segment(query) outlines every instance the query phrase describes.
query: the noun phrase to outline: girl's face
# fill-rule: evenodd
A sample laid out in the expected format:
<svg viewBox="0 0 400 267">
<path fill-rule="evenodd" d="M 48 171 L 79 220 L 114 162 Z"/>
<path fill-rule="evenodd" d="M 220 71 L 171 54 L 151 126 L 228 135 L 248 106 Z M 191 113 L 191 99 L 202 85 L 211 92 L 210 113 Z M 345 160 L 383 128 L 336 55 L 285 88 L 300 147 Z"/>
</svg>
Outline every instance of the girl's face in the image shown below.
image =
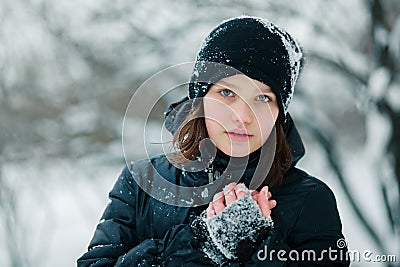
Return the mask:
<svg viewBox="0 0 400 267">
<path fill-rule="evenodd" d="M 226 154 L 233 157 L 244 157 L 260 148 L 267 140 L 278 116 L 279 110 L 276 97 L 269 86 L 243 75 L 235 75 L 223 79 L 211 86 L 208 92 L 203 99 L 205 122 L 209 137 L 213 141 L 217 148 Z"/>
</svg>

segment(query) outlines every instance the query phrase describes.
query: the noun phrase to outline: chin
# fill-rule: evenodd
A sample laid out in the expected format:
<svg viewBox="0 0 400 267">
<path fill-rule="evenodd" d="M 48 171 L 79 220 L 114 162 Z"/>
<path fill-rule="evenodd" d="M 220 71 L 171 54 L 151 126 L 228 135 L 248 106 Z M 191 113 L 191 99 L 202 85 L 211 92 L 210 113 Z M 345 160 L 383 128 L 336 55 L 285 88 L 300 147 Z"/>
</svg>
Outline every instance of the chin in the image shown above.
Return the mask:
<svg viewBox="0 0 400 267">
<path fill-rule="evenodd" d="M 222 153 L 223 152 L 227 155 L 231 157 L 245 157 L 249 155 L 252 151 L 247 149 L 233 149 L 235 150 L 227 149 L 221 149 Z"/>
</svg>

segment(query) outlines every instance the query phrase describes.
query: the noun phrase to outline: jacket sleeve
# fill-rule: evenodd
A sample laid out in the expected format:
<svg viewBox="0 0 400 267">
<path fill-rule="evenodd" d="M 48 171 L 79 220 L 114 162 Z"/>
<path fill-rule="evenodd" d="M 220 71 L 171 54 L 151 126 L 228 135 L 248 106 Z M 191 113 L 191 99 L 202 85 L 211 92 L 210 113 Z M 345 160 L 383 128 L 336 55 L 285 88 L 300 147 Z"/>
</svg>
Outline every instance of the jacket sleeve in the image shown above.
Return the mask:
<svg viewBox="0 0 400 267">
<path fill-rule="evenodd" d="M 136 206 L 134 194 L 137 188 L 128 168 L 125 168 L 119 177 L 113 188 L 109 194 L 110 202 L 107 206 L 97 227 L 88 248 L 88 251 L 77 260 L 77 267 L 98 267 L 113 266 L 117 267 L 132 266 L 157 266 L 162 263 L 162 267 L 180 260 L 182 262 L 191 262 L 196 266 L 210 266 L 210 260 L 206 258 L 204 254 L 197 249 L 198 242 L 189 225 L 176 225 L 169 230 L 162 239 L 147 239 L 140 242 L 136 230 L 136 225 L 135 214 Z"/>
<path fill-rule="evenodd" d="M 195 266 L 215 266 L 212 260 L 205 255 L 200 248 L 200 241 L 198 237 L 194 233 L 191 225 L 180 224 L 173 227 L 168 231 L 163 239 L 159 241 L 158 247 L 159 251 L 158 263 L 164 267 L 169 267 L 184 266 L 188 267 Z"/>
<path fill-rule="evenodd" d="M 78 267 L 82 267 L 89 266 L 93 267 L 108 266 L 122 266 L 126 258 L 121 256 L 127 254 L 129 259 L 129 250 L 133 251 L 140 249 L 149 253 L 152 252 L 152 240 L 146 240 L 143 244 L 139 244 L 135 230 L 136 223 L 134 218 L 135 208 L 134 188 L 130 179 L 129 169 L 126 167 L 122 172 L 109 194 L 110 201 L 105 210 L 99 223 L 96 228 L 94 235 L 89 245 L 88 250 L 77 262 Z"/>
<path fill-rule="evenodd" d="M 253 255 L 251 261 L 246 263 L 245 266 L 289 266 L 293 267 L 320 266 L 349 266 L 346 243 L 342 234 L 342 227 L 337 207 L 335 198 L 332 192 L 325 184 L 314 187 L 306 199 L 295 224 L 287 241 L 283 241 L 278 232 L 275 232 L 261 244 L 257 250 Z M 226 266 L 237 266 L 233 263 Z"/>
</svg>

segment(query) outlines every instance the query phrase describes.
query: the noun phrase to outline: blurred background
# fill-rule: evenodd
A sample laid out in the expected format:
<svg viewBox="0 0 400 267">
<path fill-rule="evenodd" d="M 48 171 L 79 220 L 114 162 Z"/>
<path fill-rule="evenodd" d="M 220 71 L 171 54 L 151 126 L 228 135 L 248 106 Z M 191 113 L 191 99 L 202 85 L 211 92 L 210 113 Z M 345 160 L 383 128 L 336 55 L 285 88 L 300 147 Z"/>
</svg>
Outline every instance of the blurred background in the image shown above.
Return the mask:
<svg viewBox="0 0 400 267">
<path fill-rule="evenodd" d="M 107 195 L 125 163 L 121 140 L 124 115 L 130 99 L 139 86 L 158 71 L 176 64 L 193 61 L 202 40 L 212 28 L 225 19 L 243 14 L 265 17 L 291 32 L 306 49 L 307 63 L 296 89 L 294 101 L 289 109 L 304 139 L 307 155 L 299 164 L 302 168 L 326 182 L 335 192 L 349 250 L 371 251 L 372 255 L 395 255 L 398 262 L 353 262 L 352 266 L 400 266 L 400 202 L 399 197 L 400 165 L 400 0 L 363 0 L 311 1 L 289 0 L 274 1 L 258 0 L 239 1 L 235 0 L 140 1 L 70 0 L 0 0 L 0 267 L 75 266 L 76 259 L 85 252 L 103 210 L 108 202 Z M 145 151 L 134 149 L 143 143 L 145 121 L 148 142 L 159 142 L 164 108 L 174 99 L 167 96 L 157 100 L 158 106 L 149 119 L 140 111 L 152 104 L 161 94 L 167 82 L 189 79 L 184 72 L 173 71 L 158 84 L 147 88 L 148 96 L 135 108 L 137 116 L 127 117 L 125 130 L 132 138 L 125 145 L 131 152 L 130 159 L 145 158 Z M 148 144 L 152 153 L 159 153 L 159 144 Z"/>
</svg>

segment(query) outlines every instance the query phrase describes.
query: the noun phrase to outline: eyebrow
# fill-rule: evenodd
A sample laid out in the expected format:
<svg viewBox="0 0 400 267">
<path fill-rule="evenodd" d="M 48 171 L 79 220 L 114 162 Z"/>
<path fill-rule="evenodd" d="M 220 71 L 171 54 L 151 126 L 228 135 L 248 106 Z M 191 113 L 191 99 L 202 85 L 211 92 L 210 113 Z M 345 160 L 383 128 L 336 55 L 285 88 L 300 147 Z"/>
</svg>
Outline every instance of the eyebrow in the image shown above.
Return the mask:
<svg viewBox="0 0 400 267">
<path fill-rule="evenodd" d="M 235 86 L 232 84 L 222 81 L 219 81 L 215 83 L 216 85 L 230 87 L 230 88 L 234 88 Z"/>
<path fill-rule="evenodd" d="M 266 93 L 273 93 L 272 88 L 267 85 L 269 87 L 260 87 L 254 83 L 253 84 L 259 89 L 260 89 L 261 92 Z M 223 81 L 218 81 L 218 82 L 214 84 L 221 86 L 225 86 L 229 88 L 235 88 L 236 86 L 227 82 Z"/>
<path fill-rule="evenodd" d="M 269 93 L 273 93 L 272 88 L 268 87 L 270 86 L 266 87 L 263 87 L 261 88 L 257 86 L 262 92 Z"/>
</svg>

